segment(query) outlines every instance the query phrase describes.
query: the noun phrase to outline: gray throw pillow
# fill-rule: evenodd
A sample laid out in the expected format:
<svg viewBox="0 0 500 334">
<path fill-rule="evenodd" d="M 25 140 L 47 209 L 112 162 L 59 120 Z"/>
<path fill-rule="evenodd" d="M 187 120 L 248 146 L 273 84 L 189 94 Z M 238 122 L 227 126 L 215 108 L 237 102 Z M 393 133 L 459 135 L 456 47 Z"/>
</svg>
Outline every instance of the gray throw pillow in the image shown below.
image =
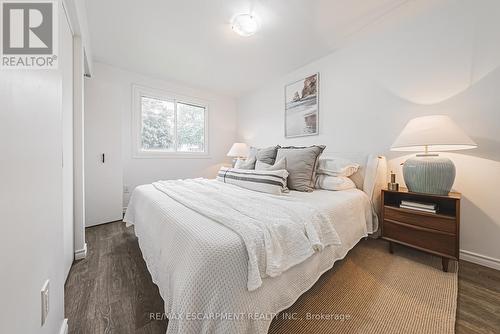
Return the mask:
<svg viewBox="0 0 500 334">
<path fill-rule="evenodd" d="M 258 150 L 260 149 L 257 148 L 252 146 L 249 148 L 249 152 L 248 155 L 247 160 L 254 159 L 256 159 Z"/>
<path fill-rule="evenodd" d="M 274 165 L 267 164 L 258 160 L 255 164 L 255 170 L 273 170 L 271 171 L 280 170 L 286 170 L 286 158 L 282 158 L 282 159 L 276 161 Z"/>
<path fill-rule="evenodd" d="M 283 158 L 286 158 L 287 171 L 289 172 L 288 183 L 288 188 L 294 190 L 308 192 L 314 191 L 316 172 L 316 168 L 318 163 L 319 157 L 325 148 L 324 144 L 319 146 L 314 145 L 309 147 L 283 147 L 279 148 L 276 158 L 278 161 Z"/>
<path fill-rule="evenodd" d="M 254 147 L 251 147 L 249 153 L 249 159 L 255 156 L 256 160 L 259 161 L 263 162 L 267 164 L 272 165 L 275 163 L 277 152 L 280 146 L 279 145 L 266 148 L 258 149 Z"/>
</svg>

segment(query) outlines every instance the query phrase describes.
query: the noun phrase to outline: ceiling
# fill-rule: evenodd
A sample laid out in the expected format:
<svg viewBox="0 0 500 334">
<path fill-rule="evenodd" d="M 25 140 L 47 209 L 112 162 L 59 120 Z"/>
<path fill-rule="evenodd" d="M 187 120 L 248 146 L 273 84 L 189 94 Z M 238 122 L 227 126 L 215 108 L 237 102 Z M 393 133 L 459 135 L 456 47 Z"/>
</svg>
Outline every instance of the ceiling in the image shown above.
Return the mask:
<svg viewBox="0 0 500 334">
<path fill-rule="evenodd" d="M 391 13 L 407 4 L 407 0 L 194 0 L 86 0 L 90 37 L 94 60 L 158 78 L 178 81 L 183 83 L 236 97 L 256 88 L 264 82 L 291 71 L 332 52 L 348 39 L 359 34 L 369 26 L 386 19 Z M 253 12 L 260 21 L 260 30 L 252 37 L 242 37 L 234 33 L 230 27 L 231 18 L 236 14 Z"/>
</svg>

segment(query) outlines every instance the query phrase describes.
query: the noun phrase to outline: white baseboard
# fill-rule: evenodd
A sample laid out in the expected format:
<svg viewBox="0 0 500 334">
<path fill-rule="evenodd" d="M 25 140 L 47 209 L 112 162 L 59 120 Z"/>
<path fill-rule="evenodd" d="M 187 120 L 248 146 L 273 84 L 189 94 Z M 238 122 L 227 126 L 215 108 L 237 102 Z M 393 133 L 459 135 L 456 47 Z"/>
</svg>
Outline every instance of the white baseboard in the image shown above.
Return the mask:
<svg viewBox="0 0 500 334">
<path fill-rule="evenodd" d="M 490 257 L 476 253 L 464 250 L 460 250 L 460 259 L 463 260 L 484 266 L 488 267 L 493 269 L 500 270 L 500 259 L 498 259 Z"/>
<path fill-rule="evenodd" d="M 62 324 L 60 330 L 59 334 L 68 334 L 68 319 L 64 319 Z"/>
<path fill-rule="evenodd" d="M 85 242 L 83 249 L 75 251 L 75 260 L 80 260 L 86 258 L 87 254 L 87 245 Z"/>
</svg>

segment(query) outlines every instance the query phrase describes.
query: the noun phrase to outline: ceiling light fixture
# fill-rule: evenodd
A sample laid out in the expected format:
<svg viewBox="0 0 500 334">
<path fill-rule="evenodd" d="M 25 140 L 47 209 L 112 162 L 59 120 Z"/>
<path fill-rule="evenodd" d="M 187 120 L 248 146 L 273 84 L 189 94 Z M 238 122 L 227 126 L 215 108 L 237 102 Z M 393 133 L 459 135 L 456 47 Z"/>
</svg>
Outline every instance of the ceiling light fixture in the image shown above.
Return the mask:
<svg viewBox="0 0 500 334">
<path fill-rule="evenodd" d="M 232 21 L 232 30 L 238 34 L 242 36 L 247 37 L 252 35 L 256 33 L 258 29 L 258 24 L 256 19 L 254 15 L 248 14 L 241 14 L 234 17 Z"/>
</svg>

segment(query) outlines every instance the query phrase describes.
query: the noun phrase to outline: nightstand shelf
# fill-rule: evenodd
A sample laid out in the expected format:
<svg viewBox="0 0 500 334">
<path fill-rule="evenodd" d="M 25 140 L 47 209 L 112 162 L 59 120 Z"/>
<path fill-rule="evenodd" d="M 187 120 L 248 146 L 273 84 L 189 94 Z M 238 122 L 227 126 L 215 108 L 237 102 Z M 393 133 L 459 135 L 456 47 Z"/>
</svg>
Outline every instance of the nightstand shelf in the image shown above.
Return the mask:
<svg viewBox="0 0 500 334">
<path fill-rule="evenodd" d="M 382 238 L 388 241 L 391 253 L 393 252 L 393 243 L 401 244 L 434 254 L 442 257 L 443 270 L 447 271 L 449 259 L 459 260 L 459 234 L 460 212 L 460 203 L 461 195 L 458 193 L 451 193 L 447 196 L 415 193 L 408 192 L 405 188 L 398 191 L 382 190 L 382 222 L 381 226 L 382 234 Z M 432 213 L 398 207 L 402 200 L 437 204 L 438 208 L 438 213 Z"/>
</svg>

